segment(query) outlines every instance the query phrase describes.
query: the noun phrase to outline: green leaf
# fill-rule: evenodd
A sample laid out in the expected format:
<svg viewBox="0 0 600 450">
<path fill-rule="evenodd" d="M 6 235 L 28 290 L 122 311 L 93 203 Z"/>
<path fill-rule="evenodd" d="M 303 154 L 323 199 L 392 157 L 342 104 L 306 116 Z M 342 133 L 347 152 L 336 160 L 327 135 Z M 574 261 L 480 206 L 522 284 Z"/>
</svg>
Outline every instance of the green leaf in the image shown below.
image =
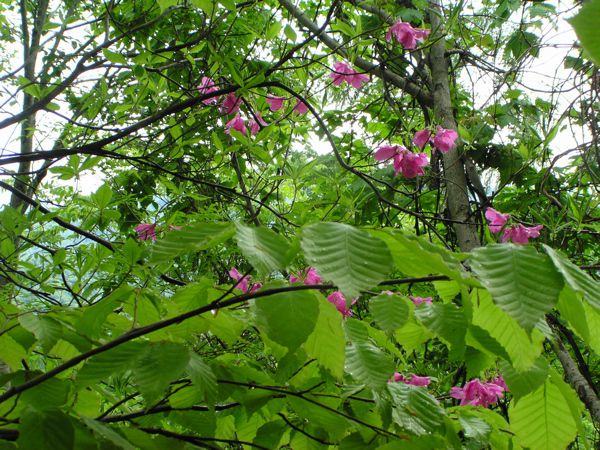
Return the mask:
<svg viewBox="0 0 600 450">
<path fill-rule="evenodd" d="M 283 237 L 264 227 L 249 227 L 239 224 L 236 227 L 236 239 L 239 247 L 242 253 L 259 273 L 268 274 L 276 270 L 282 270 L 286 268 L 289 261 L 288 253 L 289 245 L 288 241 Z"/>
<path fill-rule="evenodd" d="M 295 291 L 259 298 L 254 303 L 254 308 L 257 325 L 273 341 L 288 348 L 291 352 L 296 349 L 306 341 L 315 328 L 319 314 L 319 302 L 315 294 L 309 291 Z"/>
<path fill-rule="evenodd" d="M 510 244 L 496 244 L 474 250 L 471 257 L 472 268 L 479 278 L 482 284 L 489 290 L 495 303 L 503 310 L 517 321 L 527 332 L 531 332 L 534 327 L 557 302 L 563 283 L 549 258 L 545 255 L 539 254 L 533 247 Z"/>
<path fill-rule="evenodd" d="M 419 435 L 430 434 L 441 428 L 446 413 L 437 400 L 423 387 L 414 386 L 399 382 L 397 383 L 389 383 L 388 388 L 393 400 L 393 406 L 392 415 L 394 422 L 402 428 L 410 431 L 415 434 Z"/>
<path fill-rule="evenodd" d="M 21 394 L 20 401 L 26 404 L 34 407 L 38 410 L 43 410 L 57 408 L 65 404 L 67 401 L 71 385 L 70 381 L 57 378 L 52 378 L 32 388 L 27 390 Z"/>
<path fill-rule="evenodd" d="M 544 337 L 537 329 L 529 336 L 521 326 L 514 320 L 492 302 L 490 295 L 487 291 L 476 289 L 472 293 L 473 312 L 472 323 L 477 326 L 488 332 L 490 336 L 502 346 L 510 357 L 510 361 L 517 370 L 526 370 L 531 367 L 542 351 L 542 344 Z"/>
<path fill-rule="evenodd" d="M 58 409 L 53 409 L 41 411 L 31 408 L 25 408 L 20 417 L 19 428 L 19 437 L 17 440 L 18 447 L 24 449 L 46 450 L 69 449 L 74 448 L 75 435 L 73 425 L 69 417 Z"/>
<path fill-rule="evenodd" d="M 44 351 L 47 352 L 55 345 L 62 335 L 62 325 L 57 321 L 47 316 L 30 313 L 31 314 L 25 314 L 19 317 L 19 323 L 27 330 L 34 334 L 39 341 Z"/>
<path fill-rule="evenodd" d="M 395 365 L 389 356 L 378 348 L 369 342 L 354 342 L 346 348 L 346 371 L 358 381 L 373 389 L 381 389 L 387 385 L 388 381 L 392 376 L 395 369 Z"/>
<path fill-rule="evenodd" d="M 548 376 L 548 371 L 549 367 L 547 362 L 543 357 L 539 357 L 534 363 L 532 367 L 525 371 L 516 371 L 509 363 L 501 361 L 499 367 L 508 387 L 514 398 L 517 402 L 522 397 L 531 393 L 537 389 L 544 383 Z"/>
<path fill-rule="evenodd" d="M 316 268 L 324 279 L 330 280 L 349 298 L 357 296 L 361 291 L 375 286 L 384 279 L 392 271 L 391 256 L 386 244 L 379 239 L 371 236 L 365 232 L 345 224 L 335 223 L 318 223 L 303 228 L 301 245 L 308 263 Z"/>
<path fill-rule="evenodd" d="M 211 368 L 203 361 L 201 357 L 195 354 L 191 354 L 187 367 L 187 370 L 194 385 L 201 393 L 205 401 L 210 403 L 214 403 L 217 397 L 217 383 L 216 378 Z"/>
<path fill-rule="evenodd" d="M 296 33 L 290 25 L 286 25 L 284 29 L 284 34 L 290 41 L 295 42 L 297 37 L 297 35 Z"/>
<path fill-rule="evenodd" d="M 229 224 L 217 223 L 198 223 L 189 225 L 180 230 L 174 230 L 170 232 L 162 239 L 157 240 L 152 246 L 149 262 L 155 264 L 170 261 L 176 257 L 184 254 L 208 249 L 226 241 L 232 237 L 235 232 L 233 226 Z"/>
<path fill-rule="evenodd" d="M 90 358 L 78 372 L 76 380 L 77 385 L 83 387 L 91 385 L 98 381 L 106 379 L 111 376 L 120 374 L 125 371 L 131 368 L 134 361 L 144 352 L 146 345 L 139 342 L 127 342 Z"/>
<path fill-rule="evenodd" d="M 433 274 L 442 274 L 454 279 L 462 279 L 460 264 L 455 255 L 442 248 L 415 236 L 406 235 L 396 231 L 374 231 L 370 233 L 380 238 L 386 242 L 391 252 L 395 264 L 398 270 L 407 275 L 416 277 L 425 276 Z"/>
<path fill-rule="evenodd" d="M 90 307 L 86 307 L 81 318 L 74 327 L 82 334 L 94 338 L 98 337 L 105 322 L 107 317 L 122 303 L 126 302 L 133 296 L 134 292 L 132 287 L 126 285 L 118 288 L 109 295 Z"/>
<path fill-rule="evenodd" d="M 145 351 L 137 360 L 133 368 L 133 373 L 136 384 L 145 400 L 147 405 L 152 405 L 159 400 L 169 386 L 170 382 L 176 380 L 183 372 L 188 364 L 190 358 L 190 354 L 187 348 L 183 345 L 171 342 L 148 343 Z"/>
<path fill-rule="evenodd" d="M 406 301 L 403 297 L 395 295 L 389 295 L 384 293 L 372 298 L 369 302 L 369 309 L 376 323 L 383 331 L 392 332 L 403 326 L 409 318 L 410 308 Z"/>
<path fill-rule="evenodd" d="M 489 332 L 478 326 L 471 324 L 469 327 L 467 332 L 466 343 L 471 346 L 485 352 L 493 358 L 498 357 L 504 358 L 506 361 L 510 361 L 510 357 L 502 345 L 488 333 Z"/>
<path fill-rule="evenodd" d="M 566 448 L 575 437 L 577 432 L 576 424 L 568 405 L 560 390 L 547 379 L 536 391 L 522 398 L 517 402 L 513 402 L 509 409 L 511 428 L 516 435 L 519 442 L 522 446 L 538 450 L 546 449 L 551 450 L 559 448 Z"/>
<path fill-rule="evenodd" d="M 117 447 L 126 450 L 135 450 L 136 448 L 124 438 L 115 431 L 108 426 L 102 423 L 87 417 L 81 417 L 82 422 L 98 436 L 103 439 L 109 441 Z"/>
<path fill-rule="evenodd" d="M 341 381 L 344 371 L 345 349 L 345 336 L 342 324 L 342 317 L 335 307 L 320 294 L 316 294 L 319 302 L 319 315 L 314 330 L 305 342 L 304 347 L 309 356 L 316 359 L 319 364 L 330 372 L 332 376 Z"/>
<path fill-rule="evenodd" d="M 458 358 L 463 355 L 465 347 L 465 337 L 467 326 L 467 321 L 463 310 L 452 304 L 430 304 L 424 303 L 415 308 L 415 315 L 420 322 L 432 332 L 451 346 L 450 358 Z"/>
<path fill-rule="evenodd" d="M 127 59 L 119 53 L 115 52 L 112 51 L 105 48 L 101 51 L 106 59 L 111 62 L 121 64 L 127 64 Z"/>
<path fill-rule="evenodd" d="M 581 293 L 587 301 L 600 312 L 600 284 L 561 254 L 544 244 L 544 249 L 561 275 L 565 282 L 574 290 Z"/>
<path fill-rule="evenodd" d="M 91 197 L 95 205 L 100 209 L 104 208 L 109 205 L 112 197 L 112 191 L 109 185 L 103 184 L 96 192 L 91 195 Z"/>
<path fill-rule="evenodd" d="M 589 55 L 596 65 L 600 66 L 600 0 L 590 0 L 584 3 L 578 14 L 569 21 L 575 30 L 582 46 Z"/>
<path fill-rule="evenodd" d="M 21 361 L 27 356 L 27 351 L 7 333 L 2 333 L 0 336 L 0 361 L 5 362 L 13 371 L 23 367 Z"/>
</svg>

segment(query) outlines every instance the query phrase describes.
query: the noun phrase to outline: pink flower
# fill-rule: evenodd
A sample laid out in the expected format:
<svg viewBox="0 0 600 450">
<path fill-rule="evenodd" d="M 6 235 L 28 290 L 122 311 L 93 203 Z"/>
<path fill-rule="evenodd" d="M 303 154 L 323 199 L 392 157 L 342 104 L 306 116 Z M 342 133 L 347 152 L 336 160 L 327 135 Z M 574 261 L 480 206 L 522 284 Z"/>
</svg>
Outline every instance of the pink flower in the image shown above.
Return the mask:
<svg viewBox="0 0 600 450">
<path fill-rule="evenodd" d="M 490 207 L 486 208 L 485 216 L 489 223 L 489 228 L 492 233 L 498 233 L 506 223 L 510 217 L 510 214 L 505 214 L 501 213 Z"/>
<path fill-rule="evenodd" d="M 368 82 L 371 78 L 366 74 L 360 74 L 355 70 L 348 64 L 344 62 L 334 62 L 334 72 L 330 74 L 330 78 L 332 79 L 335 86 L 338 86 L 344 82 L 346 82 L 356 88 L 362 87 L 362 84 Z"/>
<path fill-rule="evenodd" d="M 424 130 L 417 131 L 414 136 L 412 143 L 415 145 L 421 150 L 425 147 L 430 140 L 431 138 L 431 131 L 427 129 L 422 129 Z"/>
<path fill-rule="evenodd" d="M 443 153 L 446 153 L 455 148 L 458 134 L 455 130 L 451 129 L 445 129 L 438 126 L 436 132 L 433 142 L 434 147 Z"/>
<path fill-rule="evenodd" d="M 285 99 L 284 97 L 280 97 L 272 95 L 273 94 L 268 94 L 266 98 L 266 102 L 270 105 L 269 109 L 273 112 L 277 111 L 283 107 Z"/>
<path fill-rule="evenodd" d="M 308 110 L 308 109 L 307 105 L 303 102 L 299 100 L 298 100 L 293 110 L 294 113 L 300 115 L 301 115 L 305 114 Z"/>
<path fill-rule="evenodd" d="M 236 97 L 235 93 L 232 92 L 227 95 L 225 99 L 221 105 L 220 110 L 221 114 L 230 114 L 237 113 L 239 110 L 241 102 L 241 98 Z"/>
<path fill-rule="evenodd" d="M 475 379 L 468 382 L 463 388 L 457 387 L 452 387 L 450 394 L 451 397 L 461 400 L 460 405 L 462 406 L 467 405 L 482 406 L 486 407 L 496 403 L 498 399 L 503 397 L 503 394 L 506 389 L 505 387 L 495 383 L 496 382 L 482 383 L 479 379 Z"/>
<path fill-rule="evenodd" d="M 508 391 L 508 388 L 502 375 L 498 375 L 497 377 L 493 379 L 490 383 L 496 384 L 497 385 L 503 389 L 503 391 Z"/>
<path fill-rule="evenodd" d="M 398 382 L 403 382 L 403 383 L 415 386 L 428 386 L 431 382 L 430 377 L 424 376 L 418 376 L 412 373 L 410 379 L 408 379 L 402 374 L 398 372 L 395 372 L 391 381 Z"/>
<path fill-rule="evenodd" d="M 413 28 L 409 23 L 398 21 L 389 28 L 386 34 L 386 39 L 389 43 L 393 35 L 399 43 L 401 43 L 404 48 L 409 50 L 413 50 L 417 47 L 417 42 L 423 42 L 428 36 L 431 30 Z"/>
<path fill-rule="evenodd" d="M 415 296 L 409 296 L 410 300 L 417 306 L 423 303 L 432 304 L 432 297 L 428 297 L 424 298 Z"/>
<path fill-rule="evenodd" d="M 245 293 L 253 293 L 262 287 L 262 283 L 256 283 L 249 289 L 249 283 L 251 278 L 249 275 L 243 276 L 239 272 L 234 266 L 228 272 L 231 278 L 238 282 L 236 285 L 236 289 L 238 289 Z"/>
<path fill-rule="evenodd" d="M 248 134 L 247 133 L 247 130 L 245 125 L 245 121 L 241 118 L 239 114 L 236 114 L 236 116 L 228 122 L 225 126 L 227 128 L 225 131 L 226 134 L 230 134 L 230 129 L 233 129 L 244 135 Z"/>
<path fill-rule="evenodd" d="M 211 78 L 207 77 L 203 77 L 201 80 L 201 84 L 197 87 L 201 95 L 209 94 L 219 90 L 215 86 L 214 82 Z M 204 105 L 215 104 L 218 102 L 218 96 L 214 96 L 216 97 L 211 97 L 201 101 Z"/>
<path fill-rule="evenodd" d="M 301 281 L 303 277 L 304 279 L 303 283 L 306 285 L 312 285 L 321 284 L 322 280 L 316 269 L 310 266 L 306 271 L 304 278 L 302 272 L 297 276 L 292 274 L 290 277 L 290 282 L 295 283 Z"/>
<path fill-rule="evenodd" d="M 143 223 L 138 225 L 134 229 L 138 235 L 138 239 L 143 240 L 151 240 L 156 241 L 156 224 Z"/>
<path fill-rule="evenodd" d="M 407 178 L 413 178 L 420 175 L 424 175 L 424 170 L 421 168 L 428 165 L 427 155 L 423 153 L 419 153 L 417 154 L 409 151 L 402 146 L 396 145 L 394 146 L 382 146 L 374 153 L 374 158 L 379 161 L 384 161 L 393 158 L 393 164 L 396 176 L 400 173 Z"/>
<path fill-rule="evenodd" d="M 352 316 L 352 310 L 347 306 L 345 296 L 339 291 L 335 291 L 327 297 L 327 300 L 333 304 L 339 312 L 343 315 L 344 319 L 348 317 Z M 357 301 L 355 300 L 351 303 L 353 304 Z"/>
<path fill-rule="evenodd" d="M 256 120 L 253 118 L 249 120 L 249 125 L 251 132 L 253 136 L 257 134 L 260 130 L 262 125 L 263 127 L 268 125 L 267 124 L 258 111 L 256 114 Z"/>
<path fill-rule="evenodd" d="M 539 231 L 543 228 L 543 225 L 539 225 L 532 227 L 526 227 L 521 224 L 517 224 L 505 229 L 501 241 L 504 242 L 511 241 L 517 244 L 528 244 L 530 238 L 536 238 L 540 235 Z"/>
<path fill-rule="evenodd" d="M 428 165 L 429 163 L 426 153 L 414 153 L 407 150 L 403 153 L 402 158 L 398 158 L 394 160 L 394 167 L 397 175 L 399 171 L 406 178 L 414 178 L 417 176 L 421 176 L 425 174 L 423 167 Z"/>
</svg>

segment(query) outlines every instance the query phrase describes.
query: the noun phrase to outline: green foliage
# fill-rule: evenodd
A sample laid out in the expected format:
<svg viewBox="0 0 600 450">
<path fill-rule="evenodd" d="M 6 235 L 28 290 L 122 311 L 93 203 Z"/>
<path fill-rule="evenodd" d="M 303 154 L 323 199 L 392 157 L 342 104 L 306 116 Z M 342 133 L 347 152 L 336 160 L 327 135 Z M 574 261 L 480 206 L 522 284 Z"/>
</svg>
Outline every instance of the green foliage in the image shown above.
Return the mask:
<svg viewBox="0 0 600 450">
<path fill-rule="evenodd" d="M 596 0 L 592 0 L 583 5 L 581 9 L 576 16 L 569 20 L 575 30 L 580 41 L 583 47 L 597 65 L 600 65 L 600 31 L 599 27 L 600 5 L 600 1 Z"/>
</svg>

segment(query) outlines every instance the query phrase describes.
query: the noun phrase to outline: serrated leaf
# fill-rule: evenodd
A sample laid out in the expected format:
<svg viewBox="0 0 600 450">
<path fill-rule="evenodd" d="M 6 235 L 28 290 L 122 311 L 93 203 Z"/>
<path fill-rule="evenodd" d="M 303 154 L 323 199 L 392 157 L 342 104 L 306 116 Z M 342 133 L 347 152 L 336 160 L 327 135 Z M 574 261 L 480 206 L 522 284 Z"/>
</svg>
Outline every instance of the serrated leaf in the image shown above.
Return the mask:
<svg viewBox="0 0 600 450">
<path fill-rule="evenodd" d="M 514 398 L 517 402 L 522 397 L 533 392 L 541 386 L 548 377 L 548 371 L 549 367 L 547 362 L 542 356 L 535 361 L 532 367 L 525 371 L 517 371 L 508 362 L 501 361 L 499 367 L 508 387 Z"/>
<path fill-rule="evenodd" d="M 196 252 L 210 248 L 226 241 L 234 235 L 235 231 L 234 227 L 230 224 L 216 223 L 198 223 L 187 225 L 180 230 L 172 230 L 162 239 L 157 240 L 152 246 L 149 262 L 155 264 L 170 261 L 177 257 L 187 253 Z"/>
<path fill-rule="evenodd" d="M 548 379 L 536 391 L 522 398 L 517 403 L 513 402 L 509 409 L 511 428 L 516 435 L 519 442 L 522 446 L 537 450 L 553 450 L 559 448 L 566 448 L 571 441 L 576 437 L 577 430 L 575 421 L 571 414 L 569 406 L 558 388 Z"/>
<path fill-rule="evenodd" d="M 600 284 L 561 254 L 544 244 L 545 250 L 556 268 L 562 276 L 565 282 L 574 290 L 583 294 L 586 301 L 600 311 Z"/>
<path fill-rule="evenodd" d="M 467 332 L 466 343 L 471 346 L 487 353 L 492 357 L 500 357 L 510 362 L 510 357 L 502 345 L 488 333 L 489 332 L 478 326 L 471 324 L 469 327 Z"/>
<path fill-rule="evenodd" d="M 443 423 L 443 419 L 446 414 L 444 409 L 440 406 L 437 400 L 428 392 L 426 388 L 409 385 L 404 383 L 399 382 L 397 383 L 389 383 L 388 388 L 393 400 L 393 406 L 392 415 L 394 422 L 402 428 L 418 435 L 430 434 L 439 429 Z"/>
<path fill-rule="evenodd" d="M 345 365 L 346 371 L 358 381 L 364 384 L 371 389 L 381 389 L 387 385 L 388 381 L 392 376 L 394 372 L 395 366 L 391 358 L 377 347 L 368 342 L 355 342 L 346 348 L 346 358 Z"/>
<path fill-rule="evenodd" d="M 316 296 L 311 291 L 295 291 L 259 298 L 254 303 L 254 310 L 258 327 L 273 341 L 288 348 L 292 351 L 296 349 L 306 341 L 315 328 L 319 314 L 319 303 Z"/>
<path fill-rule="evenodd" d="M 26 404 L 34 407 L 38 410 L 43 410 L 57 408 L 63 405 L 67 402 L 68 395 L 70 390 L 71 382 L 69 381 L 57 378 L 52 378 L 32 388 L 27 390 L 21 394 L 20 401 Z"/>
<path fill-rule="evenodd" d="M 467 321 L 463 310 L 452 304 L 430 304 L 424 303 L 415 308 L 415 315 L 420 322 L 432 332 L 451 346 L 451 350 L 450 354 L 451 358 L 460 358 L 464 352 L 465 346 L 465 337 L 467 326 Z"/>
<path fill-rule="evenodd" d="M 109 441 L 117 447 L 126 450 L 135 450 L 136 448 L 124 438 L 119 434 L 108 426 L 90 418 L 86 417 L 81 417 L 82 422 L 98 436 L 104 439 Z"/>
<path fill-rule="evenodd" d="M 461 273 L 460 264 L 454 255 L 439 247 L 415 236 L 406 235 L 399 232 L 379 231 L 375 231 L 370 233 L 380 238 L 386 242 L 393 257 L 396 268 L 406 275 L 418 277 L 435 274 L 442 274 L 454 279 L 461 279 Z"/>
<path fill-rule="evenodd" d="M 344 294 L 348 299 L 357 296 L 361 291 L 375 286 L 384 279 L 392 271 L 391 256 L 385 243 L 363 231 L 345 224 L 335 223 L 318 223 L 303 228 L 301 245 L 308 263 L 316 268 L 324 279 L 332 281 Z"/>
<path fill-rule="evenodd" d="M 41 450 L 71 449 L 74 448 L 75 435 L 73 426 L 69 416 L 57 409 L 53 409 L 42 411 L 31 408 L 25 408 L 20 417 L 19 428 L 19 436 L 17 443 L 19 448 Z"/>
<path fill-rule="evenodd" d="M 236 239 L 239 247 L 242 253 L 259 273 L 268 274 L 274 271 L 285 269 L 289 261 L 288 256 L 289 244 L 287 239 L 264 227 L 249 227 L 239 224 L 236 227 Z"/>
<path fill-rule="evenodd" d="M 538 330 L 534 330 L 530 337 L 520 325 L 507 314 L 495 305 L 492 301 L 489 292 L 482 290 L 473 290 L 473 312 L 472 323 L 477 326 L 487 331 L 491 337 L 495 339 L 506 351 L 509 356 L 513 366 L 518 370 L 527 370 L 534 362 L 540 354 L 542 350 L 542 344 L 544 337 Z"/>
<path fill-rule="evenodd" d="M 532 247 L 512 244 L 496 244 L 474 250 L 470 258 L 473 270 L 478 276 L 481 282 L 490 292 L 495 303 L 504 311 L 517 321 L 529 333 L 543 317 L 546 312 L 550 311 L 557 301 L 564 284 L 548 256 L 540 254 Z"/>
<path fill-rule="evenodd" d="M 187 370 L 194 385 L 201 393 L 204 400 L 210 403 L 214 403 L 217 397 L 217 383 L 216 378 L 211 368 L 203 361 L 201 357 L 195 354 L 191 354 L 187 367 Z"/>
<path fill-rule="evenodd" d="M 127 342 L 112 349 L 94 356 L 87 361 L 77 374 L 76 381 L 77 385 L 81 387 L 89 386 L 98 381 L 106 379 L 111 376 L 120 374 L 132 367 L 134 361 L 144 352 L 146 345 L 139 342 Z"/>
<path fill-rule="evenodd" d="M 132 287 L 126 285 L 118 288 L 109 295 L 90 307 L 86 307 L 80 320 L 76 323 L 75 328 L 82 334 L 94 338 L 98 337 L 105 322 L 108 315 L 114 311 L 121 303 L 126 302 L 133 296 L 134 292 Z"/>
<path fill-rule="evenodd" d="M 369 300 L 369 309 L 376 323 L 383 331 L 392 332 L 403 326 L 409 318 L 410 308 L 404 299 L 400 296 L 394 295 L 381 294 Z"/>
<path fill-rule="evenodd" d="M 147 405 L 152 405 L 159 400 L 167 389 L 171 381 L 176 380 L 184 371 L 189 361 L 190 355 L 188 349 L 184 346 L 175 342 L 164 342 L 152 343 L 147 344 L 145 351 L 136 361 L 132 369 L 136 384 L 145 400 Z"/>
<path fill-rule="evenodd" d="M 591 0 L 584 3 L 578 14 L 569 21 L 575 30 L 582 46 L 590 56 L 597 66 L 600 66 L 600 0 Z"/>
<path fill-rule="evenodd" d="M 62 325 L 57 321 L 45 315 L 32 314 L 25 314 L 19 317 L 19 322 L 25 329 L 34 334 L 40 343 L 44 351 L 47 352 L 54 346 L 62 334 Z"/>
<path fill-rule="evenodd" d="M 335 307 L 321 295 L 317 295 L 319 303 L 319 315 L 314 330 L 305 342 L 304 347 L 309 356 L 316 359 L 319 364 L 330 372 L 332 376 L 341 381 L 344 372 L 345 348 L 345 336 L 342 324 L 342 317 Z"/>
<path fill-rule="evenodd" d="M 17 370 L 22 367 L 21 360 L 25 358 L 27 354 L 26 350 L 7 333 L 2 333 L 0 336 L 0 361 L 6 363 L 12 371 Z"/>
</svg>

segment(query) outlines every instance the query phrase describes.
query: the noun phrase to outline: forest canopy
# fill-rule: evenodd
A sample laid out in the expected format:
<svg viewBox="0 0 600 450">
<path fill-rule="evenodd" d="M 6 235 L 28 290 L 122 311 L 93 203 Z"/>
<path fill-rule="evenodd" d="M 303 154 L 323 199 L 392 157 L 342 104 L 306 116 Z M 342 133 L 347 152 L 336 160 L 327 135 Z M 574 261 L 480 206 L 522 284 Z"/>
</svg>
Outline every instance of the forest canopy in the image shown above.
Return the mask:
<svg viewBox="0 0 600 450">
<path fill-rule="evenodd" d="M 110 0 L 0 0 L 0 426 L 0 449 L 390 449 L 592 449 L 600 440 L 600 115 L 600 0 L 571 3 L 505 0 L 466 2 L 412 0 Z"/>
</svg>

